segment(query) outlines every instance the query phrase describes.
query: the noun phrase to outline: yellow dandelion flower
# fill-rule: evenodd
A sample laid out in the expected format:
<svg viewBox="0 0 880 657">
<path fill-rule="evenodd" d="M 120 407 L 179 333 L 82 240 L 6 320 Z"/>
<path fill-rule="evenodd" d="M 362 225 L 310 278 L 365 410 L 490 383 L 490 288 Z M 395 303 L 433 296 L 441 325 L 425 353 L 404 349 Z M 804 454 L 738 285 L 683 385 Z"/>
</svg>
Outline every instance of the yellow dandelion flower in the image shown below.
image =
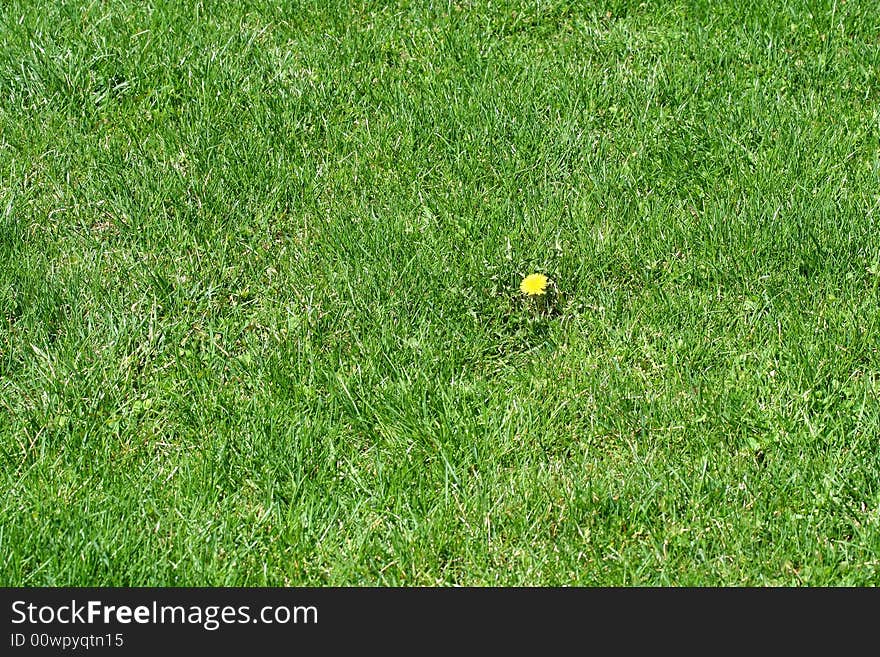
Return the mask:
<svg viewBox="0 0 880 657">
<path fill-rule="evenodd" d="M 538 273 L 534 273 L 525 277 L 520 284 L 520 290 L 525 294 L 530 296 L 541 295 L 545 294 L 548 283 L 548 279 L 546 275 Z"/>
</svg>

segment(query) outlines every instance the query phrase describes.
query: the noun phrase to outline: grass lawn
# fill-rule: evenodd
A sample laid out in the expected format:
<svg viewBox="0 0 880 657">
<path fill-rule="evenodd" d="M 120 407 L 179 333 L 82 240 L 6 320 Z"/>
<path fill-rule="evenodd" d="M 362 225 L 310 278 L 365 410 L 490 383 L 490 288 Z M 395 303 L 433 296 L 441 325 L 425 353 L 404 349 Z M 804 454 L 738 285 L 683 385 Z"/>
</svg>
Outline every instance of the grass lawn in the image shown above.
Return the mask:
<svg viewBox="0 0 880 657">
<path fill-rule="evenodd" d="M 0 15 L 0 585 L 40 585 L 878 585 L 880 574 L 880 13 L 875 0 L 662 0 L 410 2 L 283 0 L 8 0 Z M 540 305 L 519 291 L 520 280 L 533 271 L 549 275 L 551 292 Z"/>
</svg>

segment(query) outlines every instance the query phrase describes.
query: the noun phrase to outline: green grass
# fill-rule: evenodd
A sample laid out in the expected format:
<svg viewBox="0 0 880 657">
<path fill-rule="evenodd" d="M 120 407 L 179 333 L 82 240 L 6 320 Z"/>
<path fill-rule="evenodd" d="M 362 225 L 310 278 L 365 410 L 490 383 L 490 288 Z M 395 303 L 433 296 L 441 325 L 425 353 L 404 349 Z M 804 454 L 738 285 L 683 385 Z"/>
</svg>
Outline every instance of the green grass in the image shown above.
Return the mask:
<svg viewBox="0 0 880 657">
<path fill-rule="evenodd" d="M 874 0 L 416 2 L 9 0 L 0 7 L 0 577 L 2 585 L 880 585 L 880 13 Z M 546 272 L 559 288 L 554 313 L 536 316 L 517 289 L 522 275 Z"/>
</svg>

